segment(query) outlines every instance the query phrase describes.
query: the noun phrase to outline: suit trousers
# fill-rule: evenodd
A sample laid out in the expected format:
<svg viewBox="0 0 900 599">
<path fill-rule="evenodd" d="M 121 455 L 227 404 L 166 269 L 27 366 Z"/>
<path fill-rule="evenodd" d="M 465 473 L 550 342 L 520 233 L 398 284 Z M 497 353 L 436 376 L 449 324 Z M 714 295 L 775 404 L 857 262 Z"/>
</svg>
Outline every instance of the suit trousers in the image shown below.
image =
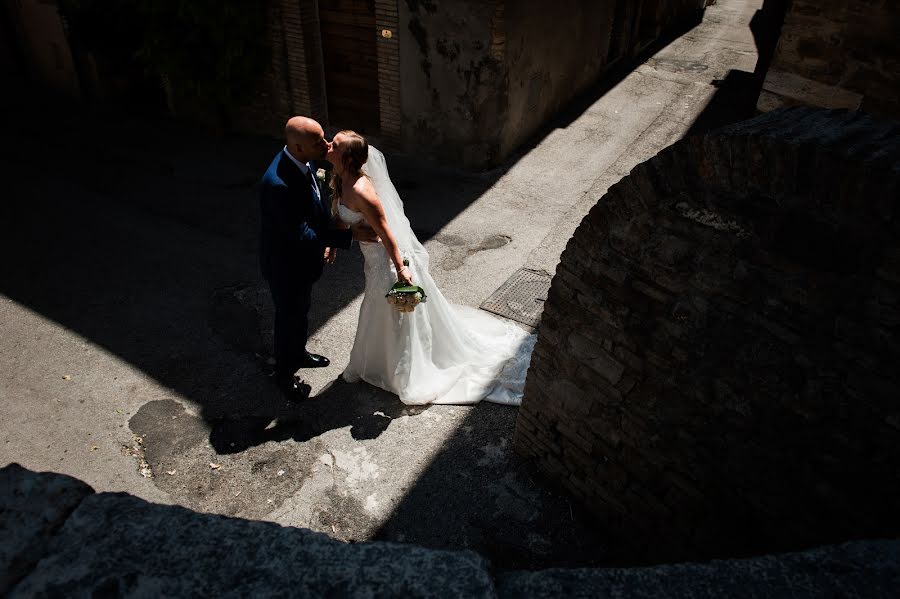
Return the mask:
<svg viewBox="0 0 900 599">
<path fill-rule="evenodd" d="M 308 314 L 311 303 L 311 294 L 313 281 L 273 277 L 268 281 L 275 309 L 274 332 L 275 376 L 279 385 L 290 384 L 293 380 L 293 376 L 305 357 L 308 332 Z"/>
</svg>

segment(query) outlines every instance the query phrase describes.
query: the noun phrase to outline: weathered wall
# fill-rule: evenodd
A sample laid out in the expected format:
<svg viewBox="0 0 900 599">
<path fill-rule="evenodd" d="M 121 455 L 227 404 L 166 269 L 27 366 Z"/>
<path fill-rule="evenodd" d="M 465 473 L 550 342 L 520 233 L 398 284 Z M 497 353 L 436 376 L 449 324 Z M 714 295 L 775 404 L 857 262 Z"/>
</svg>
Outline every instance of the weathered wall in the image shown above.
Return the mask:
<svg viewBox="0 0 900 599">
<path fill-rule="evenodd" d="M 630 57 L 673 25 L 696 14 L 705 4 L 705 0 L 644 0 L 640 4 L 624 0 L 596 3 L 562 0 L 551 5 L 521 0 L 401 0 L 399 22 L 402 120 L 402 146 L 409 151 L 423 152 L 463 166 L 478 167 L 498 163 L 536 132 L 543 124 L 589 85 L 596 83 L 614 60 Z"/>
<path fill-rule="evenodd" d="M 594 83 L 606 68 L 608 44 L 612 30 L 615 6 L 614 2 L 589 3 L 578 0 L 558 0 L 551 5 L 521 0 L 506 0 L 503 16 L 503 25 L 505 32 L 505 60 L 508 65 L 508 107 L 500 141 L 501 156 L 505 156 L 528 138 L 542 124 L 589 84 Z"/>
<path fill-rule="evenodd" d="M 804 104 L 816 106 L 866 111 L 878 115 L 896 117 L 900 115 L 900 11 L 896 2 L 884 0 L 793 0 L 785 20 L 773 63 L 768 73 L 758 104 L 759 110 L 768 111 L 785 105 Z"/>
<path fill-rule="evenodd" d="M 855 113 L 797 108 L 770 114 L 676 144 L 635 169 L 596 204 L 567 245 L 549 293 L 517 423 L 515 446 L 592 509 L 604 525 L 639 555 L 651 559 L 683 559 L 781 550 L 869 535 L 900 535 L 900 404 L 900 133 L 895 122 L 880 123 Z"/>
<path fill-rule="evenodd" d="M 439 159 L 469 166 L 485 164 L 499 157 L 499 130 L 506 121 L 507 70 L 502 55 L 492 49 L 503 33 L 494 18 L 498 11 L 502 14 L 503 0 L 455 0 L 438 2 L 434 0 L 400 0 L 399 30 L 400 46 L 402 145 L 409 151 L 426 152 Z"/>
<path fill-rule="evenodd" d="M 378 89 L 379 129 L 376 142 L 465 167 L 484 167 L 501 162 L 580 92 L 600 79 L 610 64 L 633 55 L 675 23 L 695 13 L 705 4 L 704 0 L 620 0 L 598 3 L 562 0 L 551 6 L 522 0 L 375 0 L 375 25 L 371 35 L 376 40 Z M 227 115 L 230 125 L 240 130 L 280 135 L 284 121 L 293 114 L 307 114 L 328 125 L 328 107 L 317 0 L 273 0 L 267 4 L 270 59 L 252 100 Z M 38 37 L 45 46 L 39 66 L 46 71 L 51 50 L 54 73 L 42 77 L 77 90 L 78 81 L 54 3 L 40 13 L 55 20 L 59 44 L 49 43 L 46 31 Z M 221 125 L 217 111 L 183 98 L 177 98 L 162 81 L 170 112 L 186 119 Z M 29 11 L 46 3 L 28 1 L 22 5 Z M 67 81 L 59 69 L 72 71 Z"/>
</svg>

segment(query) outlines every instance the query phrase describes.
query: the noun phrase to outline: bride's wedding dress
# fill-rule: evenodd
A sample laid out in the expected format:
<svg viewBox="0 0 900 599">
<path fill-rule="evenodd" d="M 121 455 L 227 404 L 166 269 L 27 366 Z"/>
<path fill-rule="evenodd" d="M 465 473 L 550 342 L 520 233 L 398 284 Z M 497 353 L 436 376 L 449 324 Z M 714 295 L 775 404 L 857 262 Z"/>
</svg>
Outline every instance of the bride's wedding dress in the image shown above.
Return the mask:
<svg viewBox="0 0 900 599">
<path fill-rule="evenodd" d="M 527 368 L 536 338 L 512 323 L 471 307 L 452 304 L 445 299 L 429 274 L 429 256 L 412 231 L 403 211 L 402 203 L 389 177 L 383 154 L 369 145 L 369 156 L 363 171 L 372 181 L 385 210 L 388 224 L 398 243 L 402 256 L 409 261 L 414 283 L 426 291 L 427 301 L 418 305 L 413 312 L 402 313 L 386 302 L 385 294 L 397 280 L 396 270 L 381 243 L 360 243 L 365 262 L 365 290 L 349 364 L 342 376 L 349 382 L 364 381 L 398 395 L 405 404 L 472 404 L 483 400 L 512 405 L 520 405 Z M 340 203 L 336 208 L 340 219 L 351 225 L 363 221 L 363 216 Z"/>
</svg>

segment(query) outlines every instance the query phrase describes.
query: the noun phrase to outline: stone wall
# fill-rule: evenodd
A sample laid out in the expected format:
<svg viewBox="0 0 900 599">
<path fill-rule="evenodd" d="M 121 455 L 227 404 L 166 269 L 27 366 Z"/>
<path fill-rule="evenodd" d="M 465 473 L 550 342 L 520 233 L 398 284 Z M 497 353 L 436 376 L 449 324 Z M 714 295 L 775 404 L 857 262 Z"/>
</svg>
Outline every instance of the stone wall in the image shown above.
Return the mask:
<svg viewBox="0 0 900 599">
<path fill-rule="evenodd" d="M 598 3 L 562 0 L 551 5 L 523 0 L 469 0 L 435 1 L 401 0 L 399 16 L 402 125 L 402 147 L 470 168 L 497 164 L 529 138 L 557 112 L 590 85 L 598 82 L 614 62 L 631 57 L 681 21 L 697 16 L 705 4 L 705 0 L 621 0 Z"/>
<path fill-rule="evenodd" d="M 564 252 L 546 304 L 516 429 L 515 447 L 592 509 L 601 522 L 643 559 L 679 559 L 791 549 L 851 538 L 900 534 L 900 371 L 900 130 L 895 123 L 880 123 L 857 113 L 797 108 L 775 112 L 676 144 L 635 169 L 600 200 L 582 222 Z"/>
<path fill-rule="evenodd" d="M 347 544 L 307 530 L 199 513 L 177 506 L 151 504 L 126 494 L 96 493 L 81 481 L 55 473 L 35 473 L 13 464 L 0 469 L 0 594 L 7 597 L 65 596 L 88 597 L 294 596 L 311 597 L 477 597 L 492 598 L 545 597 L 651 599 L 715 597 L 745 598 L 846 596 L 851 597 L 894 597 L 900 575 L 900 541 L 868 541 L 821 548 L 808 552 L 743 560 L 629 569 L 557 569 L 548 571 L 495 573 L 485 559 L 470 551 L 436 551 L 408 544 L 378 543 Z"/>
<path fill-rule="evenodd" d="M 786 105 L 805 104 L 829 108 L 846 108 L 894 118 L 900 116 L 900 14 L 896 2 L 885 0 L 793 0 L 786 17 L 772 66 L 768 72 L 758 105 L 760 110 L 767 111 Z"/>
</svg>

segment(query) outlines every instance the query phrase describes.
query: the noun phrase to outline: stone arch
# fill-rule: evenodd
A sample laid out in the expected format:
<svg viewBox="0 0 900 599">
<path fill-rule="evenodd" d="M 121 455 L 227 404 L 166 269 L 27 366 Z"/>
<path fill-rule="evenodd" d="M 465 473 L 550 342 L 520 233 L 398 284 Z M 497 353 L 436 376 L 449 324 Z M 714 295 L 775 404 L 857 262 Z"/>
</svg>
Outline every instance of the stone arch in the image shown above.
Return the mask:
<svg viewBox="0 0 900 599">
<path fill-rule="evenodd" d="M 550 289 L 516 427 L 515 447 L 585 503 L 638 559 L 689 559 L 790 550 L 849 538 L 895 536 L 900 532 L 900 276 L 900 126 L 855 113 L 797 108 L 774 112 L 673 145 L 635 169 L 611 189 L 585 217 L 567 246 Z"/>
</svg>

